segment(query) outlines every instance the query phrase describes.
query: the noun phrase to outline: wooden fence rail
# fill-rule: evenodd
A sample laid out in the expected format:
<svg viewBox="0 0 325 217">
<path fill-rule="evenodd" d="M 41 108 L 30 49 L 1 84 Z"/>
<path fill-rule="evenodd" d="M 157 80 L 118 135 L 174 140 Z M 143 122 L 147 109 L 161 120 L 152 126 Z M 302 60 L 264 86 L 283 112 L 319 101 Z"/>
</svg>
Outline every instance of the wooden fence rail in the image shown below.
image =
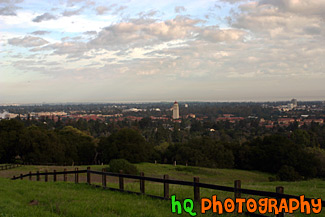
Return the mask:
<svg viewBox="0 0 325 217">
<path fill-rule="evenodd" d="M 19 164 L 10 164 L 6 165 L 1 165 L 0 167 L 0 171 L 5 170 L 11 169 L 19 167 L 21 167 L 21 165 Z"/>
<path fill-rule="evenodd" d="M 143 172 L 139 176 L 135 175 L 123 174 L 123 170 L 118 173 L 107 172 L 103 169 L 102 171 L 97 171 L 91 170 L 89 166 L 86 170 L 78 170 L 78 168 L 72 171 L 67 171 L 65 168 L 64 171 L 58 172 L 54 170 L 53 172 L 42 172 L 42 173 L 38 171 L 35 173 L 30 172 L 26 174 L 20 174 L 18 177 L 14 176 L 11 180 L 22 179 L 28 176 L 30 181 L 32 176 L 37 176 L 36 180 L 39 181 L 41 176 L 45 177 L 44 181 L 47 181 L 49 175 L 53 175 L 53 181 L 57 181 L 57 175 L 63 175 L 63 180 L 67 182 L 67 174 L 75 174 L 75 183 L 79 183 L 79 174 L 83 173 L 87 173 L 87 183 L 91 186 L 91 174 L 102 175 L 102 187 L 106 189 L 121 191 L 130 193 L 141 194 L 145 194 L 145 185 L 145 181 L 149 181 L 154 182 L 163 183 L 164 195 L 162 196 L 150 195 L 146 194 L 151 197 L 168 200 L 170 199 L 169 184 L 181 185 L 186 186 L 193 186 L 194 200 L 199 202 L 200 198 L 200 188 L 204 188 L 209 189 L 230 192 L 234 192 L 234 198 L 240 198 L 242 194 L 246 194 L 250 195 L 261 196 L 279 199 L 283 198 L 288 199 L 292 198 L 299 199 L 301 198 L 299 196 L 284 194 L 284 188 L 280 186 L 276 187 L 276 191 L 274 192 L 262 191 L 258 190 L 246 189 L 241 188 L 241 181 L 237 179 L 234 183 L 234 187 L 223 186 L 219 185 L 209 184 L 199 182 L 199 177 L 194 177 L 193 182 L 189 181 L 176 180 L 170 179 L 168 175 L 164 175 L 163 178 L 145 177 Z M 140 180 L 140 192 L 133 192 L 124 190 L 124 178 Z M 118 177 L 119 181 L 119 188 L 111 188 L 106 186 L 106 176 Z M 262 214 L 249 213 L 249 215 L 254 216 L 267 216 Z M 304 198 L 305 201 L 311 201 L 313 198 Z M 325 201 L 321 200 L 322 207 L 325 207 Z M 285 213 L 279 213 L 278 217 L 283 217 Z"/>
</svg>

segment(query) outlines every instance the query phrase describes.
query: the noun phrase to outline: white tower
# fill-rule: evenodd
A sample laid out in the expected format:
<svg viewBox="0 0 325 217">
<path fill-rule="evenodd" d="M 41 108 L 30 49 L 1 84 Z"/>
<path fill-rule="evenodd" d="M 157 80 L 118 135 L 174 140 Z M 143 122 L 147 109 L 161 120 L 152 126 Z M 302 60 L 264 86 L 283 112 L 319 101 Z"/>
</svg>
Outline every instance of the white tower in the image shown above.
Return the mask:
<svg viewBox="0 0 325 217">
<path fill-rule="evenodd" d="M 173 119 L 179 119 L 179 106 L 177 102 L 178 101 L 175 101 L 172 109 L 173 111 Z"/>
</svg>

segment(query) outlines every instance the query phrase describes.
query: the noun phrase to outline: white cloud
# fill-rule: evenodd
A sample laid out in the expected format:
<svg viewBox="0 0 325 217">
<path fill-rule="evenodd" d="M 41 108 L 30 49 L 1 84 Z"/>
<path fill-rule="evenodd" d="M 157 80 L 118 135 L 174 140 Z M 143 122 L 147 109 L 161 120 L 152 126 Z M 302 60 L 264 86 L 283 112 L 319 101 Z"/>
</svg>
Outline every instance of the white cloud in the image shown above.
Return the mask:
<svg viewBox="0 0 325 217">
<path fill-rule="evenodd" d="M 196 99 L 218 97 L 241 97 L 256 96 L 260 93 L 272 98 L 272 94 L 281 95 L 281 91 L 292 93 L 310 89 L 312 93 L 317 93 L 316 89 L 325 91 L 321 83 L 324 79 L 325 37 L 324 13 L 323 1 L 310 0 L 308 5 L 306 0 L 223 0 L 218 15 L 213 16 L 209 10 L 215 3 L 210 1 L 190 2 L 186 6 L 186 16 L 179 16 L 178 12 L 185 11 L 181 6 L 177 7 L 173 1 L 159 2 L 149 5 L 149 1 L 139 3 L 140 10 L 133 7 L 131 1 L 125 9 L 126 2 L 115 4 L 105 5 L 87 0 L 73 0 L 62 3 L 61 10 L 53 10 L 50 15 L 55 16 L 55 20 L 46 18 L 45 14 L 50 12 L 40 9 L 33 11 L 21 9 L 15 11 L 17 16 L 0 16 L 0 27 L 10 31 L 0 33 L 1 48 L 0 55 L 2 61 L 0 73 L 6 71 L 6 78 L 10 78 L 10 82 L 15 82 L 13 71 L 24 79 L 17 79 L 17 84 L 29 76 L 42 79 L 32 87 L 25 84 L 24 88 L 30 88 L 31 93 L 42 98 L 41 89 L 45 87 L 40 82 L 49 83 L 49 94 L 54 98 L 58 84 L 69 84 L 67 88 L 60 92 L 70 91 L 73 101 L 80 95 L 99 96 L 103 99 L 109 99 L 103 93 L 120 93 L 110 99 L 126 99 L 125 94 L 131 98 L 140 95 L 148 99 L 155 97 L 161 99 L 176 92 L 184 98 L 192 96 Z M 16 92 L 25 96 L 19 87 Z M 40 22 L 32 22 L 38 16 Z M 10 85 L 1 85 L 9 90 Z M 209 20 L 203 17 L 209 13 Z M 253 91 L 249 90 L 252 86 L 257 88 Z M 86 5 L 90 7 L 78 11 Z M 62 16 L 63 11 L 67 15 L 75 16 Z M 90 95 L 88 88 L 94 91 Z"/>
</svg>

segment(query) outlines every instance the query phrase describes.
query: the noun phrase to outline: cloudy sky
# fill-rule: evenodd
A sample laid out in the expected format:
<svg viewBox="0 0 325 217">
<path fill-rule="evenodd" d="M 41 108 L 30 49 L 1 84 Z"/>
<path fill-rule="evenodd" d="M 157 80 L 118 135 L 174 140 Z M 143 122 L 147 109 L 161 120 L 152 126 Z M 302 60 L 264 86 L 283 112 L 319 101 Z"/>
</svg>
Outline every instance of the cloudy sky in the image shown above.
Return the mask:
<svg viewBox="0 0 325 217">
<path fill-rule="evenodd" d="M 188 0 L 184 1 L 120 0 L 97 1 L 93 0 L 0 0 L 0 103 L 78 102 L 104 102 L 196 100 L 205 101 L 261 101 L 290 99 L 294 97 L 303 100 L 325 100 L 325 0 Z"/>
</svg>

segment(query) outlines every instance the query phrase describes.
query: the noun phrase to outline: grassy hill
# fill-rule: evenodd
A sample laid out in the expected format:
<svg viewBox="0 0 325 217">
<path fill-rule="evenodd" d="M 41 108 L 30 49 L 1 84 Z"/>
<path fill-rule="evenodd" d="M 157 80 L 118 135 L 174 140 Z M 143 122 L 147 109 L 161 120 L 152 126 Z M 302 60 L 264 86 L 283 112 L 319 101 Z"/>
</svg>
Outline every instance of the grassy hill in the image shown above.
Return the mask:
<svg viewBox="0 0 325 217">
<path fill-rule="evenodd" d="M 22 180 L 12 181 L 6 178 L 16 175 L 28 173 L 30 171 L 42 171 L 46 170 L 51 171 L 54 169 L 61 171 L 65 168 L 71 170 L 76 167 L 38 166 L 24 166 L 6 171 L 0 171 L 0 195 L 0 217 L 5 216 L 129 216 L 144 216 L 148 217 L 161 216 L 179 216 L 171 213 L 170 202 L 137 195 L 115 192 L 92 187 L 85 184 L 78 184 L 58 182 L 51 182 L 52 177 L 49 177 L 50 183 Z M 308 197 L 322 198 L 325 197 L 325 182 L 317 179 L 307 181 L 293 182 L 269 182 L 270 174 L 258 172 L 226 169 L 215 169 L 192 167 L 166 165 L 143 163 L 137 165 L 139 171 L 143 171 L 146 176 L 157 177 L 162 177 L 163 174 L 168 174 L 171 179 L 176 179 L 192 181 L 194 176 L 200 177 L 200 182 L 229 186 L 233 186 L 234 180 L 238 179 L 242 180 L 242 187 L 252 189 L 260 190 L 275 191 L 276 186 L 284 186 L 286 194 L 290 194 L 299 195 L 304 194 Z M 193 188 L 184 186 L 170 185 L 170 195 L 174 194 L 180 199 L 193 198 Z M 163 185 L 158 183 L 146 182 L 146 193 L 161 196 L 163 195 Z M 228 193 L 205 189 L 201 189 L 201 196 L 210 197 L 216 193 L 219 199 L 223 199 L 227 197 L 233 197 L 233 193 Z M 139 182 L 128 179 L 124 189 L 139 192 Z M 108 178 L 108 187 L 118 187 L 118 180 L 115 178 Z M 92 182 L 98 184 L 102 181 L 100 176 L 92 175 Z M 32 200 L 37 200 L 40 204 L 32 206 L 28 204 Z M 95 171 L 107 166 L 97 166 L 91 166 Z M 86 179 L 85 175 L 80 175 L 80 181 L 84 183 Z M 71 175 L 67 179 L 72 182 L 74 177 Z M 295 213 L 294 216 L 305 216 L 299 213 Z M 317 216 L 324 217 L 324 211 Z M 197 215 L 200 216 L 212 216 L 211 214 Z M 234 213 L 226 216 L 236 216 Z M 83 170 L 86 166 L 78 168 Z M 191 215 L 185 214 L 181 216 L 189 216 Z M 242 195 L 246 197 L 251 197 L 248 195 Z M 199 208 L 198 204 L 194 207 Z"/>
</svg>

